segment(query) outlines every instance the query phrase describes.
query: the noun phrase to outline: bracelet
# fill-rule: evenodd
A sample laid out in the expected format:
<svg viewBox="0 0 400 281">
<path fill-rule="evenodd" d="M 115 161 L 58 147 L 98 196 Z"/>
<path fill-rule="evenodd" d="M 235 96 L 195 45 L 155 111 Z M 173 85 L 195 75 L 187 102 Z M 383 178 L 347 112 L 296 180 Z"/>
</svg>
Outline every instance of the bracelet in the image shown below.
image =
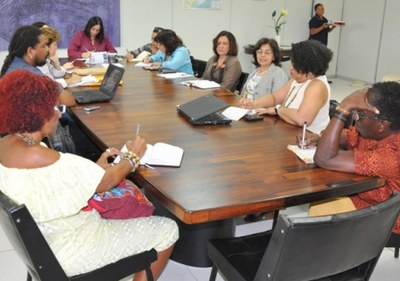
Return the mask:
<svg viewBox="0 0 400 281">
<path fill-rule="evenodd" d="M 140 159 L 134 152 L 130 151 L 124 153 L 123 158 L 124 159 L 128 160 L 132 166 L 132 168 L 131 172 L 135 171 L 135 170 L 140 164 Z"/>
<path fill-rule="evenodd" d="M 340 108 L 340 104 L 336 107 L 336 111 L 337 111 L 343 114 L 347 117 L 349 117 L 351 113 L 351 112 L 341 107 Z"/>
<path fill-rule="evenodd" d="M 348 120 L 348 117 L 350 117 L 345 114 L 339 111 L 336 111 L 333 116 L 334 117 L 335 117 L 341 121 L 346 124 Z"/>
<path fill-rule="evenodd" d="M 132 167 L 130 172 L 133 173 L 136 169 L 136 163 L 130 159 L 128 158 L 124 158 L 121 160 L 127 160 Z"/>
<path fill-rule="evenodd" d="M 278 115 L 279 117 L 278 110 L 281 106 L 281 104 L 277 104 L 274 108 L 276 115 Z"/>
</svg>

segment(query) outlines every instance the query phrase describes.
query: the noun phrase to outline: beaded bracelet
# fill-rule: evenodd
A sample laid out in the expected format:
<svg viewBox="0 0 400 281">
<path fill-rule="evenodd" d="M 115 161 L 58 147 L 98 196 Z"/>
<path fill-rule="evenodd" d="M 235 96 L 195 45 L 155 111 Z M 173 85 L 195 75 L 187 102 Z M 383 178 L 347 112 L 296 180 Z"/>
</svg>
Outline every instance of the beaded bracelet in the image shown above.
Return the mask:
<svg viewBox="0 0 400 281">
<path fill-rule="evenodd" d="M 348 120 L 348 116 L 342 112 L 338 111 L 336 111 L 333 116 L 334 117 L 338 118 L 341 121 L 346 124 Z"/>
<path fill-rule="evenodd" d="M 140 165 L 140 159 L 134 152 L 130 151 L 124 153 L 123 158 L 124 159 L 128 160 L 132 166 L 132 168 L 131 172 L 134 172 L 136 168 Z"/>
</svg>

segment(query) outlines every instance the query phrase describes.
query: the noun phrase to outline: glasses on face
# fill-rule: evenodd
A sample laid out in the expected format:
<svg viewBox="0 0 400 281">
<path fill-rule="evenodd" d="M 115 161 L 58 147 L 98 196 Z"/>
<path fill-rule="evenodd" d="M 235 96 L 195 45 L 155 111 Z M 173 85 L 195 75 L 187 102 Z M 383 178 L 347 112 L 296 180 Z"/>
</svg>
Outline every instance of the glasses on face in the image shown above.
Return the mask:
<svg viewBox="0 0 400 281">
<path fill-rule="evenodd" d="M 271 52 L 273 51 L 266 51 L 258 50 L 257 49 L 256 54 L 260 56 L 264 55 L 266 56 L 274 54 Z"/>
<path fill-rule="evenodd" d="M 54 111 L 59 112 L 62 114 L 64 114 L 66 111 L 66 105 L 62 104 L 54 106 Z"/>
<path fill-rule="evenodd" d="M 353 119 L 356 121 L 363 119 L 370 119 L 377 120 L 382 119 L 378 116 L 380 115 L 368 116 L 367 116 L 365 112 L 361 111 L 359 111 L 355 110 L 354 112 L 353 110 Z"/>
</svg>

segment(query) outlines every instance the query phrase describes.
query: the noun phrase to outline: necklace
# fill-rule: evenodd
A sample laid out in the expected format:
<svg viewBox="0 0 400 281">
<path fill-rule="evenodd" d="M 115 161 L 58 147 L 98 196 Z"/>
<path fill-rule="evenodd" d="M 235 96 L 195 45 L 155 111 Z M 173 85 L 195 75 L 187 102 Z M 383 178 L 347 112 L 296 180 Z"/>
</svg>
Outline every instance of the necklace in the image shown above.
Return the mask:
<svg viewBox="0 0 400 281">
<path fill-rule="evenodd" d="M 289 108 L 289 107 L 294 100 L 297 96 L 300 90 L 301 90 L 305 83 L 302 83 L 298 88 L 296 92 L 289 102 L 287 103 L 288 100 L 291 96 L 293 92 L 296 87 L 296 85 L 294 85 L 292 89 L 291 89 L 284 102 L 282 105 L 287 108 Z"/>
<path fill-rule="evenodd" d="M 19 137 L 25 142 L 29 145 L 35 145 L 36 143 L 36 142 L 31 136 L 23 135 L 25 134 L 15 133 L 17 134 L 13 134 Z"/>
</svg>

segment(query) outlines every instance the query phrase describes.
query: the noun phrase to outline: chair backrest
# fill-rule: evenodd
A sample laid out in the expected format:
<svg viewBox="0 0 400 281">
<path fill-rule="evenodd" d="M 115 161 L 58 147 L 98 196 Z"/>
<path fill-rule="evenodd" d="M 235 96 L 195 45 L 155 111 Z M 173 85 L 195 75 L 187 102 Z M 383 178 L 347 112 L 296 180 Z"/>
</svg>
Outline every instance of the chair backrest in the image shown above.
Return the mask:
<svg viewBox="0 0 400 281">
<path fill-rule="evenodd" d="M 205 61 L 196 59 L 192 56 L 190 56 L 191 61 L 194 74 L 194 76 L 200 78 L 202 77 L 206 67 L 207 62 Z"/>
<path fill-rule="evenodd" d="M 235 93 L 240 94 L 246 81 L 249 74 L 250 73 L 242 72 L 239 78 L 239 81 L 236 87 L 235 92 Z"/>
<path fill-rule="evenodd" d="M 7 236 L 14 248 L 22 259 L 24 263 L 27 267 L 28 271 L 33 278 L 38 281 L 43 280 L 61 280 L 59 281 L 69 280 L 40 231 L 40 230 L 25 205 L 19 205 L 0 191 L 0 222 Z"/>
<path fill-rule="evenodd" d="M 391 233 L 392 228 L 398 216 L 400 208 L 400 195 L 396 193 L 389 200 L 368 208 L 340 214 L 328 216 L 300 218 L 288 218 L 281 214 L 254 280 L 269 280 L 290 281 L 313 280 L 342 273 L 349 274 L 355 271 L 363 276 L 364 280 L 368 280 Z"/>
</svg>

